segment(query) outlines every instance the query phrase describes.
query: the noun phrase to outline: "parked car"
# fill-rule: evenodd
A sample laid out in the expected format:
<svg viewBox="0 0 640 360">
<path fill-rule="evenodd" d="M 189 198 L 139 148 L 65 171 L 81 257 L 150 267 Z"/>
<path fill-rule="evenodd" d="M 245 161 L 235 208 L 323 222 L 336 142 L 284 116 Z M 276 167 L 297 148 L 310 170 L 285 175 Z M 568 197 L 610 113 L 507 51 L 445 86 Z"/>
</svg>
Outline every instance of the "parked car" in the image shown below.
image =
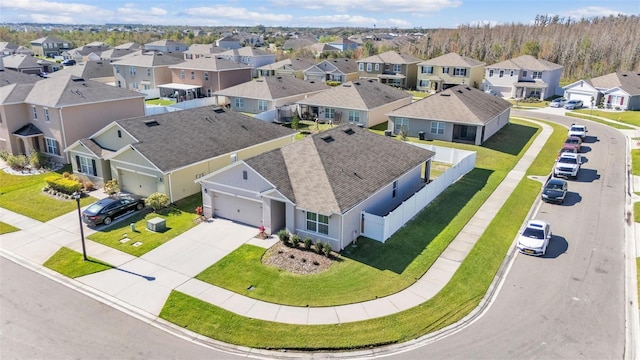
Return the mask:
<svg viewBox="0 0 640 360">
<path fill-rule="evenodd" d="M 563 97 L 559 98 L 557 98 L 551 101 L 549 106 L 555 108 L 562 108 L 567 103 L 567 99 Z"/>
<path fill-rule="evenodd" d="M 136 211 L 140 211 L 145 207 L 144 198 L 140 196 L 131 194 L 121 194 L 103 199 L 91 205 L 82 212 L 83 216 L 82 215 L 83 222 L 89 225 L 94 226 L 101 224 L 110 225 L 113 220 Z"/>
<path fill-rule="evenodd" d="M 519 235 L 517 243 L 517 249 L 522 253 L 530 255 L 539 256 L 545 255 L 552 235 L 550 224 L 548 222 L 541 220 L 530 220 L 521 234 Z"/>
<path fill-rule="evenodd" d="M 570 110 L 579 109 L 583 107 L 583 101 L 581 100 L 569 100 L 564 106 L 564 108 Z"/>
<path fill-rule="evenodd" d="M 567 144 L 565 143 L 559 152 L 556 160 L 564 153 L 574 153 L 574 154 L 578 153 L 578 150 L 575 144 Z"/>
<path fill-rule="evenodd" d="M 581 167 L 582 159 L 580 154 L 568 153 L 563 153 L 557 161 L 554 167 L 553 174 L 556 177 L 561 177 L 577 179 L 579 172 Z"/>
<path fill-rule="evenodd" d="M 576 124 L 572 124 L 569 130 L 568 135 L 569 136 L 575 136 L 580 138 L 583 139 L 588 131 L 586 125 Z"/>
<path fill-rule="evenodd" d="M 574 147 L 575 148 L 575 152 L 578 153 L 581 151 L 582 139 L 579 137 L 573 136 L 569 136 L 565 141 L 563 148 L 566 146 Z"/>
<path fill-rule="evenodd" d="M 556 203 L 563 204 L 568 190 L 568 186 L 567 181 L 560 179 L 554 178 L 550 178 L 545 184 L 542 191 L 541 197 L 543 201 L 551 203 Z"/>
<path fill-rule="evenodd" d="M 76 65 L 76 61 L 72 59 L 67 59 L 63 61 L 62 60 L 61 65 L 66 66 L 71 66 Z"/>
</svg>

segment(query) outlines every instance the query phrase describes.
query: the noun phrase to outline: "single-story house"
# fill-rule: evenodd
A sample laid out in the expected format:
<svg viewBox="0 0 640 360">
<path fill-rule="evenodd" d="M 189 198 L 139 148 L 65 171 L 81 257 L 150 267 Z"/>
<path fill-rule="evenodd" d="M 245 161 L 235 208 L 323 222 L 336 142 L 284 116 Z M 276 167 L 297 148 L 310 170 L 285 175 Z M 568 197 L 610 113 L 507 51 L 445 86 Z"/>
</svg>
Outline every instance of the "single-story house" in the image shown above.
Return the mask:
<svg viewBox="0 0 640 360">
<path fill-rule="evenodd" d="M 585 106 L 597 106 L 601 104 L 608 108 L 617 108 L 623 110 L 640 110 L 640 72 L 636 71 L 618 72 L 608 74 L 588 80 L 580 80 L 563 87 L 565 97 L 570 100 L 582 100 Z"/>
<path fill-rule="evenodd" d="M 343 122 L 356 123 L 368 128 L 387 121 L 386 113 L 411 103 L 412 95 L 406 92 L 374 80 L 366 80 L 362 79 L 345 83 L 299 101 L 299 112 L 304 119 L 309 118 L 316 119 L 321 122 L 332 122 L 336 124 Z"/>
<path fill-rule="evenodd" d="M 166 193 L 172 202 L 198 192 L 200 187 L 194 180 L 232 163 L 281 147 L 294 141 L 295 130 L 258 120 L 243 114 L 227 111 L 219 107 L 202 107 L 181 111 L 115 121 L 88 138 L 78 140 L 65 150 L 72 159 L 73 173 L 100 185 L 115 178 L 123 191 L 146 196 L 156 192 Z"/>
<path fill-rule="evenodd" d="M 434 152 L 388 137 L 382 136 L 354 125 L 343 125 L 307 137 L 284 147 L 240 161 L 195 180 L 202 185 L 204 215 L 225 218 L 258 227 L 263 225 L 267 232 L 274 233 L 282 229 L 319 241 L 328 242 L 334 250 L 342 250 L 363 233 L 362 212 L 388 213 L 425 186 L 429 177 L 430 165 Z"/>
<path fill-rule="evenodd" d="M 459 85 L 425 98 L 388 113 L 389 121 L 387 129 L 398 135 L 404 128 L 408 136 L 419 137 L 421 132 L 425 140 L 438 140 L 467 143 L 480 145 L 509 122 L 511 104 L 504 99 L 490 95 L 467 85 Z"/>
</svg>

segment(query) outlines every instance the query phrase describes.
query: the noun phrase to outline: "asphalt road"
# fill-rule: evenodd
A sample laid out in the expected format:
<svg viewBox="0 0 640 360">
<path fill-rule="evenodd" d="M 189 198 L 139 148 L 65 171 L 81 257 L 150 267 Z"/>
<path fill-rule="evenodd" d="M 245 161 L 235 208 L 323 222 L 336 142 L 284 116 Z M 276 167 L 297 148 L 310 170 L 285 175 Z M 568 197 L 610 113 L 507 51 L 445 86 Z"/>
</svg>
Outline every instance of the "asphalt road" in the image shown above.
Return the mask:
<svg viewBox="0 0 640 360">
<path fill-rule="evenodd" d="M 187 359 L 241 359 L 232 355 L 207 348 L 175 336 L 79 293 L 42 275 L 0 257 L 0 359 Z"/>
<path fill-rule="evenodd" d="M 589 161 L 584 164 L 577 180 L 569 182 L 569 194 L 564 205 L 541 204 L 535 217 L 551 222 L 553 235 L 546 256 L 541 258 L 517 254 L 497 297 L 485 314 L 460 332 L 427 346 L 393 357 L 405 359 L 427 358 L 468 359 L 570 359 L 584 358 L 599 359 L 620 359 L 624 357 L 625 335 L 624 231 L 625 213 L 626 140 L 623 135 L 609 127 L 590 123 L 588 137 L 582 151 Z M 560 116 L 535 114 L 539 118 L 546 118 L 569 126 L 571 120 Z"/>
</svg>

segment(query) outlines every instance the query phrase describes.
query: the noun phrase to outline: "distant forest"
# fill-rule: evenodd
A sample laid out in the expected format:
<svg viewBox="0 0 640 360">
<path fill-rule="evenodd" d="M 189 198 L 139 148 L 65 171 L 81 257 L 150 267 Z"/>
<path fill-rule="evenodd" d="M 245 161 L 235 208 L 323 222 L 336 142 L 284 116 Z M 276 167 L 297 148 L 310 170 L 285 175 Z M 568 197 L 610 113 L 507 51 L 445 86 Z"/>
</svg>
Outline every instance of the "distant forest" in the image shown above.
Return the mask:
<svg viewBox="0 0 640 360">
<path fill-rule="evenodd" d="M 455 29 L 376 29 L 376 33 L 388 32 L 401 33 L 421 32 L 425 35 L 412 41 L 378 42 L 367 43 L 357 51 L 342 55 L 357 59 L 388 50 L 397 50 L 425 60 L 451 52 L 455 52 L 484 62 L 488 65 L 525 54 L 529 54 L 564 66 L 563 81 L 572 81 L 583 78 L 590 78 L 617 71 L 640 71 L 640 17 L 623 15 L 576 20 L 557 16 L 537 15 L 533 25 L 511 24 L 492 26 L 460 26 Z M 188 44 L 199 43 L 213 43 L 219 36 L 221 29 L 212 28 L 210 35 L 194 36 L 192 32 L 185 32 L 185 27 L 163 27 L 166 31 L 165 35 L 149 32 L 108 32 L 104 30 L 97 32 L 82 31 L 64 32 L 60 30 L 32 32 L 11 31 L 8 27 L 0 27 L 0 41 L 7 41 L 20 45 L 29 46 L 30 41 L 50 34 L 68 40 L 77 46 L 95 41 L 102 41 L 112 46 L 131 41 L 143 44 L 163 38 L 182 41 Z M 234 28 L 243 31 L 265 33 L 265 41 L 281 45 L 286 38 L 280 34 L 288 32 L 312 33 L 322 39 L 329 39 L 341 36 L 372 34 L 372 29 L 358 28 L 270 28 L 261 26 Z M 308 55 L 304 51 L 293 55 Z"/>
</svg>

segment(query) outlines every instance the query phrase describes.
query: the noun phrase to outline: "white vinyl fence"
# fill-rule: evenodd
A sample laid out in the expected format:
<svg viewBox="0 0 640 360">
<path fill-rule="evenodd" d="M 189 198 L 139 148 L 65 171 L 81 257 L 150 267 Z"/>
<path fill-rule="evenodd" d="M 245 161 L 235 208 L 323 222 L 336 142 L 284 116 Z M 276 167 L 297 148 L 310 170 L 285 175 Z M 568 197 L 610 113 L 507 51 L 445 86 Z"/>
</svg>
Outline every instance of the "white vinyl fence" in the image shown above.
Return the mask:
<svg viewBox="0 0 640 360">
<path fill-rule="evenodd" d="M 175 111 L 189 109 L 206 106 L 217 105 L 214 97 L 204 97 L 206 98 L 201 98 L 185 101 L 174 103 L 168 106 L 148 105 L 145 108 L 145 115 L 155 115 Z"/>
<path fill-rule="evenodd" d="M 435 152 L 434 161 L 452 164 L 452 166 L 435 179 L 426 185 L 403 203 L 385 216 L 374 215 L 363 211 L 362 216 L 364 223 L 364 230 L 361 235 L 384 243 L 388 239 L 423 209 L 448 187 L 474 168 L 476 160 L 476 152 L 448 148 L 431 145 L 417 144 L 412 144 Z"/>
</svg>

